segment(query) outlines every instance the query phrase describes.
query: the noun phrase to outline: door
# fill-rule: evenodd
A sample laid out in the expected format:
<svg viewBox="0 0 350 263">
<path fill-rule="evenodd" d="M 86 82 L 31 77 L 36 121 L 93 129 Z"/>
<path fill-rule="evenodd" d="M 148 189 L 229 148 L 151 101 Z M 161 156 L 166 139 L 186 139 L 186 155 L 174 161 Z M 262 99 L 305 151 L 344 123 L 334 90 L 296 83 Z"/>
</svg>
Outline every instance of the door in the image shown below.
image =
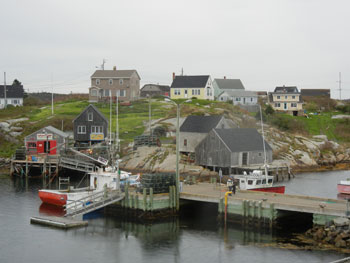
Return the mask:
<svg viewBox="0 0 350 263">
<path fill-rule="evenodd" d="M 287 103 L 284 103 L 284 109 L 287 110 Z"/>
<path fill-rule="evenodd" d="M 50 141 L 50 147 L 51 145 L 49 152 L 50 155 L 56 155 L 57 151 L 56 144 L 57 146 L 57 142 L 55 140 L 51 140 L 53 141 Z"/>
<path fill-rule="evenodd" d="M 37 153 L 44 153 L 44 141 L 37 141 Z"/>
<path fill-rule="evenodd" d="M 243 152 L 242 155 L 242 165 L 248 165 L 248 153 L 247 152 Z"/>
<path fill-rule="evenodd" d="M 185 89 L 184 94 L 185 98 L 188 98 L 188 91 L 189 90 Z"/>
</svg>

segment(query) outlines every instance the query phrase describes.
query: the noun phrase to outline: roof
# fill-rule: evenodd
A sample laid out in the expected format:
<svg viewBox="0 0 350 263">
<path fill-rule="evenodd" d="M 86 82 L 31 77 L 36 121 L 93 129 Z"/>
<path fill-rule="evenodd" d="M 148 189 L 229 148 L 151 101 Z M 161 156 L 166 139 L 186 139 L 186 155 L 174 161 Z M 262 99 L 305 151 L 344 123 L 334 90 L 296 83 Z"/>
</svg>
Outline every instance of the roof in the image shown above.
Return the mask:
<svg viewBox="0 0 350 263">
<path fill-rule="evenodd" d="M 91 79 L 96 78 L 131 78 L 132 74 L 135 73 L 136 73 L 140 80 L 140 77 L 136 70 L 96 70 L 91 77 Z"/>
<path fill-rule="evenodd" d="M 75 119 L 74 118 L 72 122 L 73 122 L 77 119 L 86 111 L 87 111 L 88 108 L 92 107 L 108 124 L 108 121 L 106 117 L 97 109 L 98 108 L 93 105 L 91 104 L 87 106 Z"/>
<path fill-rule="evenodd" d="M 196 76 L 175 76 L 175 78 L 172 83 L 171 88 L 201 88 L 205 87 L 207 83 L 210 76 L 208 75 L 200 75 Z"/>
<path fill-rule="evenodd" d="M 180 128 L 180 132 L 189 132 L 202 133 L 206 133 L 210 132 L 213 128 L 215 128 L 223 117 L 224 116 L 218 115 L 215 115 L 211 116 L 188 116 L 181 126 Z"/>
<path fill-rule="evenodd" d="M 214 129 L 215 132 L 222 140 L 227 146 L 231 152 L 254 151 L 263 151 L 263 139 L 260 133 L 256 129 L 252 128 L 235 128 L 231 129 Z M 272 149 L 269 144 L 265 140 L 265 147 L 267 151 L 273 150 Z"/>
<path fill-rule="evenodd" d="M 153 91 L 157 90 L 160 91 L 169 92 L 170 90 L 170 86 L 166 85 L 150 84 L 145 84 L 141 89 L 141 91 Z"/>
<path fill-rule="evenodd" d="M 304 96 L 321 96 L 330 97 L 330 89 L 301 89 L 301 95 Z"/>
<path fill-rule="evenodd" d="M 66 137 L 70 136 L 66 133 L 52 126 L 48 126 L 44 127 L 40 129 L 39 130 L 34 132 L 29 135 L 26 136 L 26 138 L 31 136 L 41 130 L 44 130 L 45 129 L 60 136 L 64 138 L 68 138 Z"/>
<path fill-rule="evenodd" d="M 238 90 L 224 90 L 226 91 L 222 91 L 218 96 L 219 97 L 225 93 L 229 96 L 236 97 L 258 97 L 257 93 L 252 91 Z"/>
<path fill-rule="evenodd" d="M 276 93 L 299 93 L 298 88 L 295 86 L 279 86 L 281 87 L 276 87 L 274 91 Z"/>
<path fill-rule="evenodd" d="M 245 89 L 240 79 L 217 79 L 213 80 L 215 81 L 219 89 L 228 89 L 239 90 L 243 90 Z"/>
<path fill-rule="evenodd" d="M 23 98 L 24 91 L 23 89 L 23 85 L 6 85 L 6 97 L 9 98 Z M 4 98 L 4 85 L 0 85 L 0 98 Z"/>
</svg>

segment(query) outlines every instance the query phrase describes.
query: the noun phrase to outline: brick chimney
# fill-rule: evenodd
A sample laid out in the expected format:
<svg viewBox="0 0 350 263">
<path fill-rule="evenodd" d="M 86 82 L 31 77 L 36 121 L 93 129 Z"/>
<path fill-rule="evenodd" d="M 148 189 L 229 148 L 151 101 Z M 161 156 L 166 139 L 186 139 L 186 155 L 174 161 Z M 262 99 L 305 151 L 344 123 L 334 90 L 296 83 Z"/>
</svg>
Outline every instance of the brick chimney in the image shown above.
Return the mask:
<svg viewBox="0 0 350 263">
<path fill-rule="evenodd" d="M 226 76 L 224 76 L 224 79 L 226 79 Z"/>
<path fill-rule="evenodd" d="M 116 66 L 113 66 L 113 70 L 116 71 Z"/>
<path fill-rule="evenodd" d="M 172 74 L 172 78 L 174 81 L 175 77 L 175 72 L 173 72 Z"/>
</svg>

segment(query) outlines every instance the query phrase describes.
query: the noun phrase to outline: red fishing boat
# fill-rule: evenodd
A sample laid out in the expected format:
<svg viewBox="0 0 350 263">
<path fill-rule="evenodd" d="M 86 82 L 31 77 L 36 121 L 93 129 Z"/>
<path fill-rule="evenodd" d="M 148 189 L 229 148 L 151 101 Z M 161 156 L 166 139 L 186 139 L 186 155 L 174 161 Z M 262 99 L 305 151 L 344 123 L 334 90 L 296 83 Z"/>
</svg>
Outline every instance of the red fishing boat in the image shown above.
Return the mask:
<svg viewBox="0 0 350 263">
<path fill-rule="evenodd" d="M 338 183 L 337 187 L 338 193 L 342 194 L 346 194 L 350 195 L 350 178 L 345 179 L 347 180 L 341 180 L 340 183 Z"/>
</svg>

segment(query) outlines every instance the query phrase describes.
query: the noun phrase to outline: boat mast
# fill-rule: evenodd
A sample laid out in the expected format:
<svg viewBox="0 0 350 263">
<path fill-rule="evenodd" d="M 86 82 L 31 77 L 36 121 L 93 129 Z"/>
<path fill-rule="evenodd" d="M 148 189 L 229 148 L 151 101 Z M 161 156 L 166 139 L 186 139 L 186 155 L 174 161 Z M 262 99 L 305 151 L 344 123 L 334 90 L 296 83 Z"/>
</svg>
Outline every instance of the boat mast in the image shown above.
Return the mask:
<svg viewBox="0 0 350 263">
<path fill-rule="evenodd" d="M 268 172 L 267 169 L 267 165 L 266 150 L 265 145 L 264 130 L 263 126 L 262 111 L 260 104 L 259 106 L 260 112 L 261 124 L 262 132 L 263 142 L 264 158 L 264 164 L 266 179 L 266 183 L 267 181 Z"/>
</svg>

